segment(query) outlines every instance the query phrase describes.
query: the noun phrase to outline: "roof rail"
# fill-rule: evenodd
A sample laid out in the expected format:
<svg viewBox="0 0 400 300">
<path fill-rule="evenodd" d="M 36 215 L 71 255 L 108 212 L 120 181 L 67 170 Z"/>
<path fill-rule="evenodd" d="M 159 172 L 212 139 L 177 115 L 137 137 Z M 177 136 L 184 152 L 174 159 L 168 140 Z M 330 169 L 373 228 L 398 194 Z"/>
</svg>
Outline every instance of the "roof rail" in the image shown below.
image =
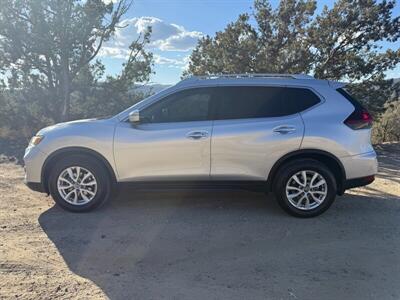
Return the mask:
<svg viewBox="0 0 400 300">
<path fill-rule="evenodd" d="M 210 79 L 231 78 L 279 78 L 300 79 L 314 79 L 314 77 L 306 74 L 285 74 L 263 73 L 244 73 L 242 74 L 215 74 L 205 75 L 195 76 L 191 76 L 183 80 L 183 81 L 188 82 L 186 81 L 201 80 Z"/>
</svg>

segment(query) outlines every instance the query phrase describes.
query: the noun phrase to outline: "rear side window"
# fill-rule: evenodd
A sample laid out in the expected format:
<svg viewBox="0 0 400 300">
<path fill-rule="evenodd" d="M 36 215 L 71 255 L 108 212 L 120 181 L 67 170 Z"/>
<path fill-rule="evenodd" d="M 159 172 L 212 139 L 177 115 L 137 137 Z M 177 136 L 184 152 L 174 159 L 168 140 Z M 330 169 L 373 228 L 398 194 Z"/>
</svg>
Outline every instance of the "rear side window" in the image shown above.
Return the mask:
<svg viewBox="0 0 400 300">
<path fill-rule="evenodd" d="M 233 87 L 223 87 L 219 88 L 216 97 L 217 104 L 216 115 L 216 119 L 232 119 L 255 118 L 276 117 L 285 116 L 300 112 L 320 102 L 320 100 L 314 93 L 307 89 L 299 88 L 273 87 L 265 87 L 235 86 Z"/>
</svg>

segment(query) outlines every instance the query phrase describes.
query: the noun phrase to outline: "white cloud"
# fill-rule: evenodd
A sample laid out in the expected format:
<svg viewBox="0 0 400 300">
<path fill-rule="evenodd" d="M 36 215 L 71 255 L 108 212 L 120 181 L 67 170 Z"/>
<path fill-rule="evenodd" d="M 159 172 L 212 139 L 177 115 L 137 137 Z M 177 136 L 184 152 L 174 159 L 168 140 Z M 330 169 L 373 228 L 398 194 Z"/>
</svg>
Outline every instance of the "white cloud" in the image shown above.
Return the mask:
<svg viewBox="0 0 400 300">
<path fill-rule="evenodd" d="M 173 68 L 178 68 L 183 70 L 187 68 L 189 60 L 189 55 L 183 57 L 171 58 L 166 57 L 158 54 L 153 54 L 154 61 L 156 65 L 164 65 Z M 100 49 L 99 54 L 100 57 L 110 57 L 124 59 L 128 59 L 129 55 L 129 50 L 123 49 L 116 47 L 111 47 L 105 46 Z"/>
<path fill-rule="evenodd" d="M 156 17 L 142 17 L 138 18 L 126 19 L 120 22 L 119 26 L 123 28 L 117 29 L 115 37 L 111 43 L 119 47 L 128 47 L 130 42 L 131 42 L 146 31 L 149 26 L 152 28 L 150 48 L 165 51 L 188 51 L 194 48 L 197 43 L 198 39 L 202 37 L 203 33 L 196 31 L 188 31 L 182 26 L 175 24 L 166 22 Z"/>
<path fill-rule="evenodd" d="M 175 58 L 169 58 L 156 54 L 154 56 L 154 62 L 157 64 L 162 65 L 166 65 L 169 67 L 182 69 L 182 70 L 187 68 L 189 60 L 189 55 L 187 56 Z"/>
<path fill-rule="evenodd" d="M 120 1 L 121 0 L 102 0 L 105 4 L 114 3 L 116 3 Z"/>
<path fill-rule="evenodd" d="M 109 46 L 104 46 L 100 49 L 99 54 L 99 56 L 106 57 L 112 57 L 116 58 L 127 59 L 129 56 L 129 50 L 121 48 Z"/>
<path fill-rule="evenodd" d="M 186 51 L 190 50 L 195 47 L 199 38 L 203 35 L 199 32 L 188 32 L 184 31 L 186 32 L 181 32 L 180 34 L 172 36 L 164 40 L 158 42 L 159 48 L 164 51 Z"/>
<path fill-rule="evenodd" d="M 120 28 L 117 29 L 114 37 L 109 41 L 104 44 L 100 51 L 99 56 L 127 59 L 129 52 L 129 46 L 131 42 L 138 38 L 139 35 L 144 33 L 149 25 L 152 27 L 151 41 L 147 49 L 156 53 L 153 53 L 155 65 L 162 65 L 169 68 L 186 69 L 189 61 L 189 55 L 187 52 L 195 47 L 199 38 L 203 36 L 202 32 L 194 31 L 188 31 L 182 26 L 175 24 L 166 22 L 158 18 L 152 17 L 141 17 L 139 18 L 125 19 L 119 23 Z M 171 51 L 183 52 L 182 54 L 166 53 Z M 165 55 L 161 55 L 164 51 Z"/>
<path fill-rule="evenodd" d="M 153 17 L 142 17 L 140 18 L 134 18 L 126 21 L 130 22 L 136 29 L 138 34 L 142 33 L 150 26 L 152 29 L 152 33 L 151 37 L 153 41 L 158 41 L 168 39 L 169 37 L 178 35 L 180 32 L 185 31 L 183 27 L 180 27 L 174 24 L 169 24 L 165 22 L 160 19 Z"/>
</svg>

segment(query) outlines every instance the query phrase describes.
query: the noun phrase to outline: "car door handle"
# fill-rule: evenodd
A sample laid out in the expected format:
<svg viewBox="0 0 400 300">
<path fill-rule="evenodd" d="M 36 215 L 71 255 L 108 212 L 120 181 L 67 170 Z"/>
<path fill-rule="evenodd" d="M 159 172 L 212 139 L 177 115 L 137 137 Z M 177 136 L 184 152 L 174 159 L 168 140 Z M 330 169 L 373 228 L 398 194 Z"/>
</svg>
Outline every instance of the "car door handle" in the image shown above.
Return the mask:
<svg viewBox="0 0 400 300">
<path fill-rule="evenodd" d="M 293 126 L 282 125 L 282 126 L 275 127 L 273 130 L 273 132 L 279 133 L 282 134 L 286 134 L 291 133 L 296 131 L 296 128 Z"/>
<path fill-rule="evenodd" d="M 207 138 L 209 134 L 207 131 L 192 131 L 188 133 L 187 133 L 186 137 L 190 139 L 196 139 L 196 140 L 198 139 Z"/>
</svg>

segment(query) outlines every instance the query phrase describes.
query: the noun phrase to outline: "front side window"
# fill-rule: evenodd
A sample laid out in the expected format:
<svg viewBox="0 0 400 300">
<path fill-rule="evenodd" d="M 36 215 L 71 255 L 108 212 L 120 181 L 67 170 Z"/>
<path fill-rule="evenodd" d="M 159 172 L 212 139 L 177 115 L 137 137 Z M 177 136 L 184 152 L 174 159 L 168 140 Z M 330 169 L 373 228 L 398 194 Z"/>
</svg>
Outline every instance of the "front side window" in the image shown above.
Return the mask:
<svg viewBox="0 0 400 300">
<path fill-rule="evenodd" d="M 196 88 L 175 93 L 164 98 L 153 104 L 141 112 L 141 118 L 143 123 L 160 123 L 179 122 L 202 121 L 208 120 L 209 113 L 209 109 L 211 102 L 212 92 L 212 88 Z"/>
<path fill-rule="evenodd" d="M 311 91 L 307 89 L 301 88 L 273 87 L 245 86 L 220 87 L 216 98 L 218 102 L 217 106 L 216 119 L 235 119 L 256 118 L 277 117 L 291 115 L 302 111 L 320 102 L 320 99 Z"/>
</svg>

